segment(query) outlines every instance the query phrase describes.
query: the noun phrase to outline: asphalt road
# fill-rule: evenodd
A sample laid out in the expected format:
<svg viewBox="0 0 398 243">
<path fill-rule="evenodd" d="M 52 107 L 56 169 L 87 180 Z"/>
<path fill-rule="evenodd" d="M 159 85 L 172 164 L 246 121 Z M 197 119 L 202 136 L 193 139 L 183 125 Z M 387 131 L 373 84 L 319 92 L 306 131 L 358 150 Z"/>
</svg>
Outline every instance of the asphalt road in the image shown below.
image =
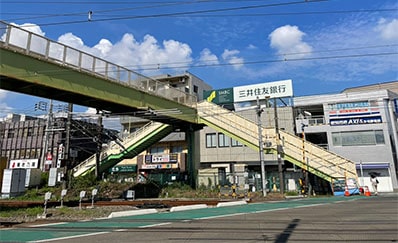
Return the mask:
<svg viewBox="0 0 398 243">
<path fill-rule="evenodd" d="M 19 242 L 83 242 L 87 243 L 114 242 L 236 242 L 398 242 L 398 193 L 381 195 L 377 197 L 323 198 L 316 198 L 281 202 L 250 204 L 239 206 L 232 206 L 221 208 L 210 208 L 170 213 L 170 212 L 145 215 L 124 217 L 97 221 L 72 223 L 19 230 Z M 6 238 L 8 231 L 0 231 L 0 239 Z M 28 234 L 29 238 L 24 238 L 22 234 Z M 35 240 L 34 235 L 41 236 Z M 11 240 L 11 234 L 7 238 Z"/>
</svg>

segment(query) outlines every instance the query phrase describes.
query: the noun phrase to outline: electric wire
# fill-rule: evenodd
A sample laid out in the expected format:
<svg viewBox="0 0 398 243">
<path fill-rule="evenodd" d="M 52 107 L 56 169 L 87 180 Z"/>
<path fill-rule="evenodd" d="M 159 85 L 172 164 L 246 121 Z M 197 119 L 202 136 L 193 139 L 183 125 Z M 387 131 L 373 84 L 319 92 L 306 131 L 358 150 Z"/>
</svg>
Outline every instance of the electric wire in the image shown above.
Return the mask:
<svg viewBox="0 0 398 243">
<path fill-rule="evenodd" d="M 307 15 L 315 15 L 338 14 L 363 13 L 384 12 L 393 12 L 398 11 L 398 8 L 393 8 L 389 9 L 369 9 L 349 10 L 327 11 L 319 11 L 297 12 L 290 12 L 268 13 L 259 13 L 237 14 L 227 14 L 207 15 L 195 14 L 189 15 L 189 17 L 212 18 L 238 17 L 251 17 L 274 16 L 284 16 Z M 8 19 L 5 19 L 6 22 L 25 20 L 29 20 L 38 19 L 59 17 L 80 16 L 87 16 L 87 12 L 79 12 L 81 13 L 57 14 L 47 14 L 35 13 L 39 16 L 32 16 L 32 13 L 5 13 L 2 15 L 13 15 L 11 16 L 21 15 L 30 16 L 28 17 L 24 17 Z M 130 18 L 132 15 L 111 15 L 97 14 L 104 11 L 93 11 L 96 16 L 118 17 L 123 18 Z M 188 16 L 184 14 L 176 16 L 170 16 L 168 17 L 185 18 Z"/>
<path fill-rule="evenodd" d="M 136 15 L 124 17 L 105 18 L 99 19 L 93 19 L 89 20 L 85 19 L 83 20 L 65 21 L 61 22 L 43 23 L 39 23 L 36 25 L 45 26 L 63 25 L 68 24 L 75 24 L 91 22 L 112 21 L 120 20 L 133 19 L 157 18 L 161 17 L 165 17 L 185 15 L 190 15 L 204 13 L 214 13 L 230 11 L 234 11 L 254 9 L 271 7 L 292 5 L 305 4 L 316 2 L 326 2 L 330 0 L 313 0 L 311 1 L 299 1 L 279 3 L 267 4 L 255 5 L 235 7 L 224 8 L 212 9 L 201 10 L 189 11 L 174 12 L 170 13 L 164 13 L 144 15 Z"/>
</svg>

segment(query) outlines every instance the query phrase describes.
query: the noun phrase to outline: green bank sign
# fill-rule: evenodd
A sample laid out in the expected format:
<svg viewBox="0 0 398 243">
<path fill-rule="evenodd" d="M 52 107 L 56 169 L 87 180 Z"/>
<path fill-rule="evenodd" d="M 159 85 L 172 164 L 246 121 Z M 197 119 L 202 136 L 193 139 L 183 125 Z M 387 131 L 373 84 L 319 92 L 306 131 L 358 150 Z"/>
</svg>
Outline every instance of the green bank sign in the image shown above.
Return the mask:
<svg viewBox="0 0 398 243">
<path fill-rule="evenodd" d="M 214 90 L 208 91 L 204 91 L 204 97 L 208 102 L 212 102 L 216 104 L 227 104 L 232 103 L 234 102 L 233 95 L 233 88 L 228 88 L 226 89 Z"/>
<path fill-rule="evenodd" d="M 212 102 L 216 104 L 227 104 L 243 102 L 251 101 L 255 101 L 259 97 L 260 99 L 269 98 L 275 98 L 292 97 L 293 95 L 292 80 L 283 80 L 279 81 L 271 82 L 249 85 L 217 90 L 208 91 L 204 91 L 204 97 L 208 102 Z"/>
</svg>

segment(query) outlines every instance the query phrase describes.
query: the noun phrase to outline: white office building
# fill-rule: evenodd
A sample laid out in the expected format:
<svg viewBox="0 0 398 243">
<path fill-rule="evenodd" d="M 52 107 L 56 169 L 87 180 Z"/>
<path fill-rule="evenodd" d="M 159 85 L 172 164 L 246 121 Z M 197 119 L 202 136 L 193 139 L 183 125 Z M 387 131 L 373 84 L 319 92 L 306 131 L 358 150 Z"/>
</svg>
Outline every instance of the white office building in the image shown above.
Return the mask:
<svg viewBox="0 0 398 243">
<path fill-rule="evenodd" d="M 380 84 L 348 89 L 339 94 L 314 95 L 294 98 L 296 132 L 300 133 L 304 129 L 306 139 L 350 160 L 355 161 L 358 175 L 358 181 L 361 186 L 368 186 L 372 190 L 369 173 L 374 173 L 378 175 L 379 185 L 377 189 L 381 192 L 390 192 L 398 189 L 397 174 L 397 162 L 398 126 L 397 122 L 398 114 L 398 82 Z"/>
</svg>

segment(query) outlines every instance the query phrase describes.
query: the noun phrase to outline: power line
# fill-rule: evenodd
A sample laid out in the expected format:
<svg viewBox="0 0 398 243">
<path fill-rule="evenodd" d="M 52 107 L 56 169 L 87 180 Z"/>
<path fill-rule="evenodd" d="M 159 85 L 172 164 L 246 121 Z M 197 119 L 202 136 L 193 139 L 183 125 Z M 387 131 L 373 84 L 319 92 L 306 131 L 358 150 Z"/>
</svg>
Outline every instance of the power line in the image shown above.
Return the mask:
<svg viewBox="0 0 398 243">
<path fill-rule="evenodd" d="M 226 63 L 210 64 L 200 64 L 189 66 L 188 65 L 184 66 L 162 67 L 158 66 L 157 68 L 151 68 L 139 69 L 142 71 L 159 70 L 172 69 L 195 68 L 201 68 L 210 67 L 223 66 L 246 65 L 262 64 L 267 63 L 290 62 L 304 61 L 315 60 L 321 60 L 334 59 L 349 58 L 370 57 L 381 56 L 398 55 L 398 52 L 390 52 L 386 53 L 376 53 L 360 54 L 352 55 L 330 56 L 317 57 L 303 58 L 295 58 L 290 59 L 286 58 L 281 60 L 282 59 L 268 60 L 253 61 L 243 62 Z"/>
<path fill-rule="evenodd" d="M 29 1 L 2 1 L 2 3 L 11 4 L 46 4 L 53 4 L 57 5 L 64 4 L 70 4 L 87 5 L 85 4 L 94 5 L 92 4 L 99 5 L 114 5 L 125 4 L 129 5 L 148 4 L 148 3 L 153 4 L 170 4 L 193 3 L 222 3 L 251 2 L 264 2 L 264 0 L 192 0 L 190 1 L 133 1 L 135 2 L 127 1 L 103 1 L 99 2 L 99 1 L 95 2 L 87 1 L 33 1 L 35 2 Z"/>
<path fill-rule="evenodd" d="M 269 13 L 261 13 L 239 14 L 228 14 L 206 15 L 190 15 L 189 17 L 212 18 L 238 17 L 250 17 L 273 16 L 283 16 L 306 15 L 315 15 L 338 14 L 362 13 L 383 12 L 393 12 L 398 11 L 398 7 L 394 9 L 374 9 L 350 10 L 328 11 L 320 11 L 298 12 L 291 12 Z M 26 15 L 30 17 L 22 17 L 18 18 L 8 19 L 5 21 L 15 21 L 29 19 L 29 20 L 36 19 L 48 18 L 57 17 L 80 16 L 87 16 L 87 13 L 80 12 L 82 13 L 58 14 L 51 14 L 53 15 L 37 13 L 38 16 L 32 16 L 31 17 L 32 13 L 6 13 L 2 15 Z M 132 15 L 100 15 L 103 16 L 113 17 L 130 18 Z M 183 18 L 187 17 L 185 14 L 178 16 L 168 16 L 170 17 Z M 98 11 L 94 11 L 97 16 Z"/>
<path fill-rule="evenodd" d="M 277 56 L 283 57 L 295 55 L 314 54 L 319 53 L 338 52 L 343 51 L 347 51 L 360 50 L 377 48 L 392 47 L 397 47 L 398 45 L 398 44 L 390 44 L 388 45 L 382 45 L 368 46 L 349 48 L 343 48 L 328 50 L 323 50 L 308 52 L 303 52 L 287 53 L 276 55 Z M 174 62 L 172 63 L 157 63 L 138 65 L 140 66 L 136 65 L 124 66 L 129 68 L 138 67 L 136 68 L 140 67 L 149 66 L 147 67 L 154 66 L 159 67 L 163 65 L 188 64 L 191 62 Z M 206 62 L 214 62 L 214 60 L 203 60 Z M 228 64 L 231 65 L 235 65 L 233 64 Z M 225 60 L 228 61 L 230 60 Z"/>
<path fill-rule="evenodd" d="M 202 10 L 190 11 L 186 11 L 170 13 L 165 13 L 146 15 L 136 15 L 124 17 L 105 18 L 101 19 L 92 19 L 88 22 L 114 21 L 118 20 L 133 19 L 156 18 L 163 17 L 168 17 L 185 15 L 189 15 L 205 13 L 215 13 L 229 11 L 235 11 L 253 9 L 270 7 L 283 6 L 292 5 L 305 4 L 315 2 L 325 2 L 330 0 L 314 0 L 310 1 L 300 1 L 280 3 L 266 4 L 246 6 L 234 7 L 226 8 L 212 9 Z M 62 22 L 44 23 L 40 23 L 36 25 L 45 26 L 58 25 L 73 24 L 86 23 L 89 21 L 86 19 L 84 20 L 66 21 Z"/>
</svg>

